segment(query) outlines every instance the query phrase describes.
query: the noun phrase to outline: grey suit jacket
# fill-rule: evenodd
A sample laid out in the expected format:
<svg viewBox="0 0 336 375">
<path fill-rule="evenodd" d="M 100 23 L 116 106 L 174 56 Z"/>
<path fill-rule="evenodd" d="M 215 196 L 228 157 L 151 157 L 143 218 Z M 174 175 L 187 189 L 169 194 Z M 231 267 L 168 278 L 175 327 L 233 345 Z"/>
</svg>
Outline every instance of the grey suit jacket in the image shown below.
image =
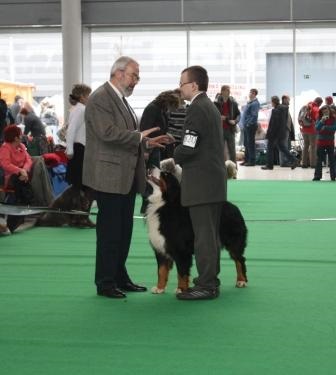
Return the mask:
<svg viewBox="0 0 336 375">
<path fill-rule="evenodd" d="M 134 128 L 132 118 L 121 99 L 117 95 L 108 82 L 101 86 L 90 96 L 85 110 L 86 140 L 83 169 L 83 184 L 92 188 L 98 191 L 110 193 L 125 194 L 129 193 L 134 181 L 136 185 L 136 191 L 142 193 L 145 189 L 145 166 L 142 146 L 140 143 L 141 134 Z"/>
<path fill-rule="evenodd" d="M 187 110 L 182 138 L 182 143 L 175 149 L 174 156 L 175 162 L 182 166 L 181 197 L 182 205 L 189 206 L 225 201 L 227 193 L 227 176 L 224 161 L 224 152 L 223 133 L 220 114 L 215 106 L 210 100 L 204 92 L 196 97 Z"/>
</svg>

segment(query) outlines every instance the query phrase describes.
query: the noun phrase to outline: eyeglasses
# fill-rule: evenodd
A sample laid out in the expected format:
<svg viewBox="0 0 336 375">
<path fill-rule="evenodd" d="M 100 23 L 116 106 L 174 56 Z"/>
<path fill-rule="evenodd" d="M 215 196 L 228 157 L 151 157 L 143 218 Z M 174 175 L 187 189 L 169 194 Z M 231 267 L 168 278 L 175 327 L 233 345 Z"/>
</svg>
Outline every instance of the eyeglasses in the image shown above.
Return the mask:
<svg viewBox="0 0 336 375">
<path fill-rule="evenodd" d="M 138 74 L 125 72 L 125 75 L 127 75 L 133 79 L 134 81 L 139 82 L 140 80 L 140 76 L 136 75 Z"/>
<path fill-rule="evenodd" d="M 179 86 L 179 87 L 183 87 L 184 85 L 192 83 L 193 82 L 187 82 L 181 83 L 180 81 Z"/>
</svg>

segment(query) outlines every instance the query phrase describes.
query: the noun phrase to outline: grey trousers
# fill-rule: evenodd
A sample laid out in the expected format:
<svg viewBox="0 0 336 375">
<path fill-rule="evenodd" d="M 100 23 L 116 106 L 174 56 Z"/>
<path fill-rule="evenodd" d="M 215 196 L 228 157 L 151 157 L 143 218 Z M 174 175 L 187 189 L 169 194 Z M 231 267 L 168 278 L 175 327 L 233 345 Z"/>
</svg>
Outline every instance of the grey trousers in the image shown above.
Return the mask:
<svg viewBox="0 0 336 375">
<path fill-rule="evenodd" d="M 220 285 L 220 281 L 218 277 L 220 270 L 220 243 L 219 232 L 220 218 L 222 203 L 215 203 L 193 206 L 189 207 L 189 210 L 194 233 L 194 248 L 196 267 L 199 275 L 193 280 L 196 287 L 208 289 L 216 288 Z"/>
</svg>

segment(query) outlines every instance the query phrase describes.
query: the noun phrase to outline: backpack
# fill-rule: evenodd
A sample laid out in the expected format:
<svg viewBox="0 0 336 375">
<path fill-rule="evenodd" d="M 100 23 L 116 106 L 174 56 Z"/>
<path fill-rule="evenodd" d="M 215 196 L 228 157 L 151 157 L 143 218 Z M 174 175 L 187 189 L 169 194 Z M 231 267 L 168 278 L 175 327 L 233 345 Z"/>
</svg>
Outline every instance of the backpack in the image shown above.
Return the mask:
<svg viewBox="0 0 336 375">
<path fill-rule="evenodd" d="M 313 124 L 313 120 L 311 116 L 311 110 L 309 106 L 310 105 L 304 105 L 300 110 L 298 116 L 298 121 L 301 126 L 305 127 L 309 127 Z"/>
</svg>

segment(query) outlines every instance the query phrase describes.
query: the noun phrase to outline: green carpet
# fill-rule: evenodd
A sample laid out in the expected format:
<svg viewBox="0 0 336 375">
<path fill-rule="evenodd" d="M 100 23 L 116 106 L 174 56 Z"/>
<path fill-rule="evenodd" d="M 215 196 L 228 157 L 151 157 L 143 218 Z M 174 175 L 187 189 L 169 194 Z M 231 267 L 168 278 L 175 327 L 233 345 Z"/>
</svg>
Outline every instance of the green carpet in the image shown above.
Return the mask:
<svg viewBox="0 0 336 375">
<path fill-rule="evenodd" d="M 249 227 L 249 239 L 246 253 L 248 270 L 249 286 L 243 290 L 235 288 L 235 267 L 224 251 L 222 256 L 221 295 L 217 300 L 192 302 L 178 301 L 174 296 L 177 275 L 173 271 L 166 295 L 153 295 L 149 293 L 129 294 L 127 300 L 110 300 L 96 296 L 93 282 L 95 255 L 95 231 L 90 229 L 50 228 L 35 228 L 0 239 L 0 375 L 56 374 L 85 375 L 109 374 L 114 375 L 183 375 L 187 374 L 264 375 L 329 375 L 335 373 L 336 360 L 335 285 L 336 252 L 335 247 L 335 221 L 304 221 L 303 219 L 336 217 L 335 184 L 330 182 L 256 181 L 229 181 L 229 199 L 240 207 Z M 152 251 L 148 244 L 146 228 L 142 219 L 135 219 L 132 247 L 128 263 L 129 272 L 134 281 L 152 287 L 156 280 L 156 265 Z M 139 198 L 135 213 L 139 212 Z"/>
</svg>

